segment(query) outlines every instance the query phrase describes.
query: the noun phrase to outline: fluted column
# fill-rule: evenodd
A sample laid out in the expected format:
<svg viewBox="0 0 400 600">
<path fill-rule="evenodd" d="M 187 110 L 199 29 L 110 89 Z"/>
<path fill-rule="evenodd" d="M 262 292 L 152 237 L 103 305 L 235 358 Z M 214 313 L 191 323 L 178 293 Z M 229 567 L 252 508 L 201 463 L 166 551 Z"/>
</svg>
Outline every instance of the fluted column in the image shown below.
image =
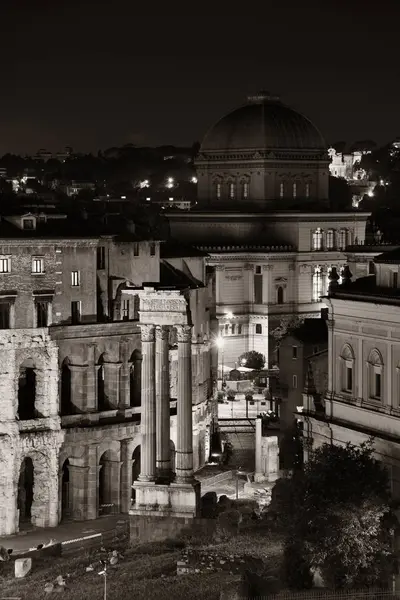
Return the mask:
<svg viewBox="0 0 400 600">
<path fill-rule="evenodd" d="M 141 331 L 142 351 L 143 360 L 142 365 L 142 385 L 141 432 L 142 436 L 141 451 L 141 470 L 138 480 L 145 482 L 154 481 L 156 474 L 156 413 L 155 380 L 155 326 L 140 324 Z"/>
<path fill-rule="evenodd" d="M 157 327 L 156 330 L 156 462 L 157 474 L 160 479 L 165 480 L 169 480 L 171 475 L 170 462 L 170 447 L 169 449 L 170 433 L 169 370 L 169 328 L 163 327 Z"/>
<path fill-rule="evenodd" d="M 192 372 L 191 349 L 192 326 L 187 325 L 177 325 L 178 352 L 178 379 L 177 410 L 177 436 L 176 459 L 176 477 L 177 481 L 193 481 L 193 435 L 192 412 Z"/>
</svg>

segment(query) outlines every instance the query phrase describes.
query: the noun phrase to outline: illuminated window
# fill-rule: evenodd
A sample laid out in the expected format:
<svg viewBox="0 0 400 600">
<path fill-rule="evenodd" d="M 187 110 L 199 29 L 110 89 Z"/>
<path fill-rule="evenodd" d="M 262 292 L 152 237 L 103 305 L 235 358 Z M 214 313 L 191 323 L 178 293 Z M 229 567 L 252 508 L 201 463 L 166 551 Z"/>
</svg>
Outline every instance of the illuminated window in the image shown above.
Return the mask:
<svg viewBox="0 0 400 600">
<path fill-rule="evenodd" d="M 243 199 L 247 199 L 249 194 L 249 185 L 246 181 L 244 184 L 243 182 Z"/>
<path fill-rule="evenodd" d="M 255 331 L 256 334 L 262 334 L 262 325 L 260 324 L 256 324 Z"/>
<path fill-rule="evenodd" d="M 353 393 L 353 380 L 354 358 L 354 354 L 353 350 L 350 345 L 346 344 L 342 350 L 340 357 L 341 359 L 341 388 L 343 392 L 349 393 Z"/>
<path fill-rule="evenodd" d="M 333 249 L 334 247 L 334 231 L 332 230 L 328 230 L 326 234 L 326 248 L 329 249 Z"/>
<path fill-rule="evenodd" d="M 11 257 L 0 257 L 0 273 L 10 273 L 11 271 Z"/>
<path fill-rule="evenodd" d="M 339 246 L 340 250 L 344 250 L 347 244 L 347 232 L 345 229 L 341 229 L 339 235 Z"/>
<path fill-rule="evenodd" d="M 369 398 L 376 400 L 381 400 L 382 398 L 383 366 L 383 362 L 381 354 L 378 350 L 375 349 L 371 351 L 368 360 L 368 368 L 369 394 Z"/>
<path fill-rule="evenodd" d="M 280 193 L 279 191 L 280 198 L 283 198 L 284 196 L 284 184 L 282 181 L 280 184 Z"/>
<path fill-rule="evenodd" d="M 320 301 L 323 291 L 323 283 L 321 267 L 315 267 L 314 272 L 312 278 L 312 300 L 316 302 Z"/>
<path fill-rule="evenodd" d="M 321 250 L 322 248 L 322 232 L 321 228 L 318 228 L 313 232 L 312 237 L 312 249 L 315 250 Z"/>
<path fill-rule="evenodd" d="M 40 274 L 44 273 L 44 259 L 39 257 L 33 257 L 32 260 L 32 274 Z"/>
<path fill-rule="evenodd" d="M 296 198 L 297 194 L 297 183 L 295 182 L 292 187 L 292 192 L 293 198 Z"/>
<path fill-rule="evenodd" d="M 121 308 L 121 312 L 122 320 L 129 320 L 129 300 L 127 299 L 123 299 L 125 300 L 122 300 Z"/>
<path fill-rule="evenodd" d="M 71 274 L 71 285 L 74 287 L 76 287 L 80 285 L 80 271 L 72 271 Z"/>
<path fill-rule="evenodd" d="M 305 190 L 305 196 L 308 198 L 310 194 L 310 184 L 308 183 L 306 183 Z"/>
<path fill-rule="evenodd" d="M 220 199 L 221 197 L 221 183 L 217 182 L 219 183 L 216 183 L 216 195 L 217 199 Z"/>
<path fill-rule="evenodd" d="M 233 183 L 229 183 L 229 197 L 230 199 L 234 199 L 235 197 L 235 184 Z"/>
</svg>

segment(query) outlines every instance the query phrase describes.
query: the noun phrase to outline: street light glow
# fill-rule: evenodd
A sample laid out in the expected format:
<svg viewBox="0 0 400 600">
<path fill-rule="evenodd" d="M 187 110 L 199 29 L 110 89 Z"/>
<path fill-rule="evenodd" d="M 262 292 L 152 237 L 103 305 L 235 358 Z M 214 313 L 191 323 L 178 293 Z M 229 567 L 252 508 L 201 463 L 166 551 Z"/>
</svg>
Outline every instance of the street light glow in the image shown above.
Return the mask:
<svg viewBox="0 0 400 600">
<path fill-rule="evenodd" d="M 216 340 L 216 344 L 219 349 L 222 349 L 224 346 L 224 338 L 222 336 L 218 336 L 218 338 Z"/>
<path fill-rule="evenodd" d="M 198 181 L 197 177 L 194 176 L 191 178 L 191 182 L 195 184 L 198 182 Z"/>
</svg>

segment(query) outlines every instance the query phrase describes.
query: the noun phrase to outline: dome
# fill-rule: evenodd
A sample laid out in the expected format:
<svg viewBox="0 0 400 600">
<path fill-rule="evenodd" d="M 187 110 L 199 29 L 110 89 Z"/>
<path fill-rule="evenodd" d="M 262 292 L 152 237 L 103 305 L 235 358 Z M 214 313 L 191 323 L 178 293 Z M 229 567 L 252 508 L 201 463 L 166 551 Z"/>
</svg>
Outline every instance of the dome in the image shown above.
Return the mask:
<svg viewBox="0 0 400 600">
<path fill-rule="evenodd" d="M 262 92 L 254 96 L 248 97 L 248 103 L 229 113 L 214 125 L 206 135 L 201 146 L 200 152 L 252 150 L 260 149 L 269 150 L 279 149 L 284 150 L 326 150 L 326 144 L 318 129 L 304 116 L 282 103 L 277 96 L 272 96 L 267 92 Z"/>
</svg>

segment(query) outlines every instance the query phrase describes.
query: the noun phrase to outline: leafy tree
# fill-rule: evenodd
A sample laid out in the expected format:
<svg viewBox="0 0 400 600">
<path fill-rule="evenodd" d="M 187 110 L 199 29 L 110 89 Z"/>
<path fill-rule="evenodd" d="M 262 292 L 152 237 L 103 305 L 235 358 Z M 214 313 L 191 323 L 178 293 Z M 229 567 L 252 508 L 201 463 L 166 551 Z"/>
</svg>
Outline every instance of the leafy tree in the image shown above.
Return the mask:
<svg viewBox="0 0 400 600">
<path fill-rule="evenodd" d="M 291 480 L 286 480 L 279 495 L 275 494 L 274 509 L 280 513 L 287 530 L 285 558 L 292 561 L 294 554 L 301 554 L 301 561 L 308 566 L 300 583 L 298 577 L 292 578 L 293 569 L 290 564 L 285 565 L 289 584 L 295 587 L 309 587 L 310 580 L 307 574 L 313 569 L 319 569 L 327 585 L 335 588 L 380 585 L 387 580 L 392 564 L 391 542 L 393 531 L 393 520 L 391 511 L 387 471 L 372 456 L 372 440 L 358 447 L 351 444 L 340 446 L 325 444 L 314 452 L 301 473 L 297 473 Z"/>
<path fill-rule="evenodd" d="M 239 356 L 239 363 L 241 366 L 245 366 L 251 369 L 260 370 L 264 368 L 265 362 L 265 356 L 257 351 L 250 351 L 246 352 Z"/>
</svg>

